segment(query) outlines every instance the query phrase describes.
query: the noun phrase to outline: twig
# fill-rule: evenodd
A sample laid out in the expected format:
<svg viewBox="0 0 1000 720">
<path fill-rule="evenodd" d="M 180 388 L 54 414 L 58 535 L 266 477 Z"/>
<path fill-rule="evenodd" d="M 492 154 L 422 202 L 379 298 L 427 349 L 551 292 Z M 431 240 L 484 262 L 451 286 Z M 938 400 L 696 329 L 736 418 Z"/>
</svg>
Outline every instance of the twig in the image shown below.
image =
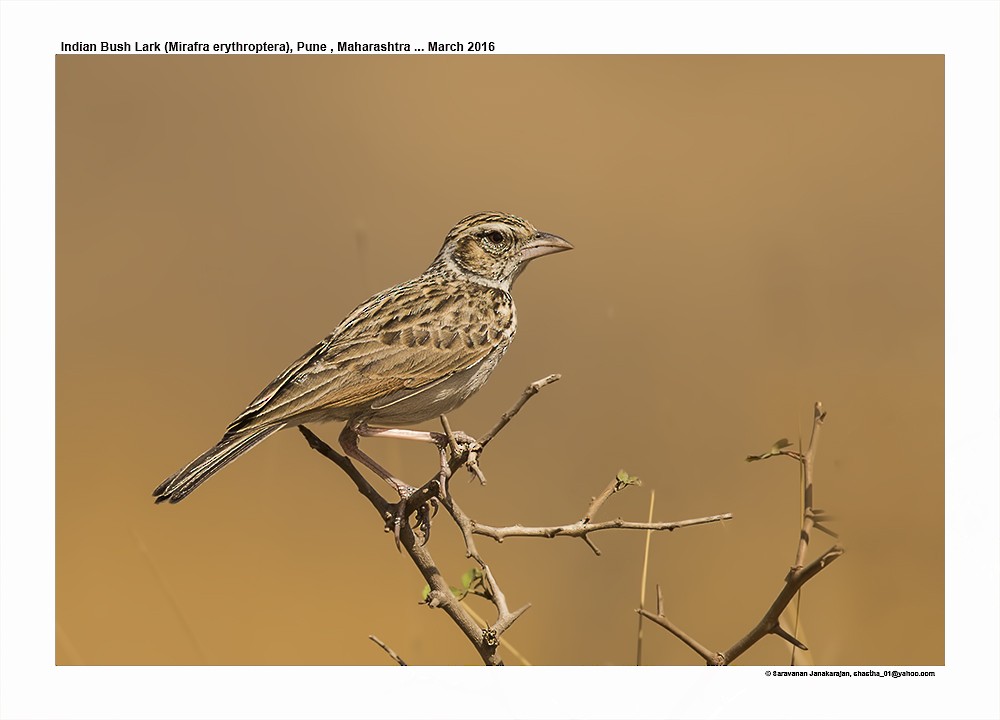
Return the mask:
<svg viewBox="0 0 1000 720">
<path fill-rule="evenodd" d="M 654 614 L 646 610 L 637 610 L 640 616 L 645 617 L 660 625 L 669 631 L 693 650 L 705 659 L 708 664 L 713 665 L 723 663 L 717 662 L 718 654 L 711 651 L 699 643 L 692 637 L 683 631 L 667 618 L 660 614 Z"/>
<path fill-rule="evenodd" d="M 557 526 L 532 527 L 517 525 L 502 527 L 489 526 L 467 518 L 468 526 L 463 528 L 468 548 L 471 541 L 471 534 L 477 534 L 489 537 L 498 542 L 503 542 L 506 537 L 542 537 L 551 538 L 560 536 L 581 538 L 592 550 L 598 556 L 601 552 L 588 537 L 591 533 L 611 529 L 619 529 L 657 531 L 671 531 L 684 527 L 712 523 L 732 519 L 731 513 L 671 522 L 640 522 L 626 521 L 620 518 L 598 523 L 590 522 L 607 499 L 624 488 L 640 484 L 638 479 L 621 470 L 602 492 L 593 498 L 583 518 L 574 523 Z"/>
<path fill-rule="evenodd" d="M 809 446 L 804 453 L 785 450 L 790 444 L 784 439 L 777 441 L 770 451 L 761 455 L 749 455 L 747 461 L 761 460 L 779 456 L 792 457 L 801 463 L 804 479 L 803 516 L 794 564 L 786 575 L 784 585 L 773 602 L 757 625 L 724 652 L 714 653 L 700 644 L 665 617 L 661 608 L 655 615 L 641 608 L 636 610 L 640 615 L 656 622 L 673 634 L 690 647 L 711 665 L 728 665 L 768 634 L 775 634 L 802 650 L 807 647 L 779 625 L 781 614 L 805 583 L 846 552 L 842 546 L 834 545 L 813 562 L 803 566 L 812 531 L 818 519 L 828 520 L 829 516 L 813 507 L 813 488 L 814 466 L 820 430 L 826 417 L 821 403 L 817 402 L 814 407 L 814 421 Z"/>
<path fill-rule="evenodd" d="M 498 617 L 493 627 L 497 634 L 501 634 L 523 613 L 530 608 L 530 603 L 513 612 L 510 611 L 504 594 L 497 583 L 489 567 L 481 557 L 476 546 L 473 536 L 473 527 L 475 523 L 467 516 L 457 503 L 453 495 L 441 500 L 442 505 L 454 519 L 462 534 L 466 545 L 466 555 L 476 561 L 482 569 L 484 579 L 489 595 L 489 599 L 497 609 Z"/>
<path fill-rule="evenodd" d="M 533 382 L 523 391 L 522 395 L 510 410 L 504 413 L 494 427 L 485 434 L 479 441 L 480 445 L 484 447 L 513 419 L 527 401 L 536 394 L 544 387 L 559 380 L 562 376 L 558 374 L 553 374 Z"/>
<path fill-rule="evenodd" d="M 406 666 L 407 664 L 400 656 L 377 637 L 373 635 L 369 635 L 369 639 L 371 640 L 380 647 L 400 666 Z"/>
<path fill-rule="evenodd" d="M 403 525 L 401 535 L 401 540 L 404 548 L 414 562 L 430 588 L 427 599 L 428 606 L 442 608 L 468 638 L 487 665 L 502 665 L 503 661 L 498 654 L 499 636 L 520 614 L 523 610 L 508 618 L 501 628 L 499 622 L 492 627 L 481 628 L 468 613 L 463 605 L 454 595 L 425 546 L 417 542 L 408 524 Z"/>
<path fill-rule="evenodd" d="M 630 476 L 625 470 L 621 470 L 602 492 L 593 498 L 582 520 L 584 522 L 589 522 L 608 499 L 614 494 L 628 487 L 641 484 L 638 478 Z"/>
<path fill-rule="evenodd" d="M 804 477 L 804 518 L 800 534 L 800 539 L 793 568 L 801 568 L 808 548 L 812 528 L 815 521 L 813 513 L 813 484 L 815 457 L 818 447 L 819 436 L 826 414 L 822 407 L 822 403 L 816 402 L 814 408 L 814 420 L 809 445 L 803 457 L 802 462 Z"/>
<path fill-rule="evenodd" d="M 762 638 L 769 633 L 780 634 L 778 620 L 783 610 L 791 601 L 800 588 L 810 579 L 831 563 L 845 553 L 844 548 L 835 545 L 818 558 L 804 568 L 793 569 L 786 578 L 785 585 L 759 623 L 748 633 L 722 654 L 724 662 L 718 664 L 729 664 Z"/>
<path fill-rule="evenodd" d="M 588 535 L 595 532 L 612 529 L 663 531 L 672 531 L 681 528 L 718 522 L 733 519 L 731 512 L 717 515 L 670 522 L 656 522 L 652 523 L 625 521 L 619 518 L 599 523 L 589 523 L 582 520 L 570 524 L 558 526 L 530 527 L 518 525 L 502 527 L 487 526 L 474 521 L 472 532 L 479 535 L 483 535 L 500 542 L 509 537 L 571 537 L 587 539 Z M 600 551 L 594 548 L 595 554 L 601 555 Z"/>
</svg>

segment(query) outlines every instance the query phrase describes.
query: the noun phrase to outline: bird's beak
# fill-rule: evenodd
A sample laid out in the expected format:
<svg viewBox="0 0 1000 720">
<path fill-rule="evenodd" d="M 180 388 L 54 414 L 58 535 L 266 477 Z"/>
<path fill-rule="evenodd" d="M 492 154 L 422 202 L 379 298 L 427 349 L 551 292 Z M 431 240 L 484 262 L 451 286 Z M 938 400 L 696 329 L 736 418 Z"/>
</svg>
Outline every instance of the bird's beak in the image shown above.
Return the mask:
<svg viewBox="0 0 1000 720">
<path fill-rule="evenodd" d="M 543 232 L 538 232 L 521 250 L 520 258 L 522 263 L 532 259 L 546 255 L 573 249 L 573 246 L 566 240 L 558 236 Z"/>
</svg>

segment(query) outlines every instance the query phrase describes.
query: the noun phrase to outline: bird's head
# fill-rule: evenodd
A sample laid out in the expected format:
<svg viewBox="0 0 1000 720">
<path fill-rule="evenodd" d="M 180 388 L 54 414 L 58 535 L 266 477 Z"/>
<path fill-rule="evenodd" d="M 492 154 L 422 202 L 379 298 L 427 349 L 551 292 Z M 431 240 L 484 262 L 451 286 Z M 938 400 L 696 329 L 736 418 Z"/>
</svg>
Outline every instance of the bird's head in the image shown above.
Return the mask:
<svg viewBox="0 0 1000 720">
<path fill-rule="evenodd" d="M 517 216 L 496 212 L 481 212 L 464 218 L 449 232 L 433 267 L 442 264 L 464 274 L 472 276 L 473 280 L 509 291 L 513 282 L 530 260 L 541 256 L 572 249 L 572 245 L 561 237 L 536 230 L 529 222 Z"/>
</svg>

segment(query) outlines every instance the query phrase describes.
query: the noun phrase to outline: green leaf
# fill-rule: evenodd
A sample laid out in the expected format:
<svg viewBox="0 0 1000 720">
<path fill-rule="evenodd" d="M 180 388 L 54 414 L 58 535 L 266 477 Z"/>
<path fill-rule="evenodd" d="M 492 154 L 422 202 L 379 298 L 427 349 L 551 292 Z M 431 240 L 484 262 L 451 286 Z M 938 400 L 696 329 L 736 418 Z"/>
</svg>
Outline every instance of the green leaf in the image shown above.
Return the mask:
<svg viewBox="0 0 1000 720">
<path fill-rule="evenodd" d="M 778 453 L 783 449 L 791 446 L 793 444 L 786 438 L 781 438 L 774 443 L 771 448 L 770 453 Z"/>
<path fill-rule="evenodd" d="M 638 477 L 629 475 L 628 472 L 623 469 L 616 474 L 616 479 L 620 485 L 640 485 L 641 483 Z"/>
<path fill-rule="evenodd" d="M 482 573 L 476 568 L 471 568 L 463 574 L 461 579 L 463 587 L 467 589 L 471 588 L 476 581 L 482 578 Z"/>
<path fill-rule="evenodd" d="M 468 588 L 460 589 L 450 585 L 449 588 L 454 597 L 458 599 L 463 599 L 468 593 Z M 426 603 L 432 590 L 429 585 L 425 585 L 422 594 L 422 601 Z"/>
</svg>

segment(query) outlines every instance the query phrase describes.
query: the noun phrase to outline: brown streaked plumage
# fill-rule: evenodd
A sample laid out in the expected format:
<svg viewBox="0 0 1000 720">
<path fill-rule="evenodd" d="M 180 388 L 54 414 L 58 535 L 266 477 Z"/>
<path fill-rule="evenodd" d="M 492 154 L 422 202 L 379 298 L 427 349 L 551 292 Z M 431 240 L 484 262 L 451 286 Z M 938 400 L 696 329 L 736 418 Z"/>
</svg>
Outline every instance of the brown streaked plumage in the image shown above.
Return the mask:
<svg viewBox="0 0 1000 720">
<path fill-rule="evenodd" d="M 472 215 L 459 222 L 448 234 L 438 255 L 424 274 L 379 293 L 361 304 L 331 333 L 274 379 L 229 426 L 221 441 L 159 485 L 153 492 L 156 502 L 178 503 L 218 470 L 281 428 L 322 421 L 347 421 L 339 440 L 347 455 L 362 462 L 403 493 L 406 487 L 358 448 L 358 436 L 385 436 L 440 442 L 439 434 L 370 426 L 371 422 L 394 426 L 414 424 L 454 410 L 481 387 L 504 354 L 516 331 L 517 319 L 510 292 L 513 282 L 531 259 L 573 248 L 565 239 L 535 230 L 528 222 L 513 215 L 491 212 Z"/>
</svg>

